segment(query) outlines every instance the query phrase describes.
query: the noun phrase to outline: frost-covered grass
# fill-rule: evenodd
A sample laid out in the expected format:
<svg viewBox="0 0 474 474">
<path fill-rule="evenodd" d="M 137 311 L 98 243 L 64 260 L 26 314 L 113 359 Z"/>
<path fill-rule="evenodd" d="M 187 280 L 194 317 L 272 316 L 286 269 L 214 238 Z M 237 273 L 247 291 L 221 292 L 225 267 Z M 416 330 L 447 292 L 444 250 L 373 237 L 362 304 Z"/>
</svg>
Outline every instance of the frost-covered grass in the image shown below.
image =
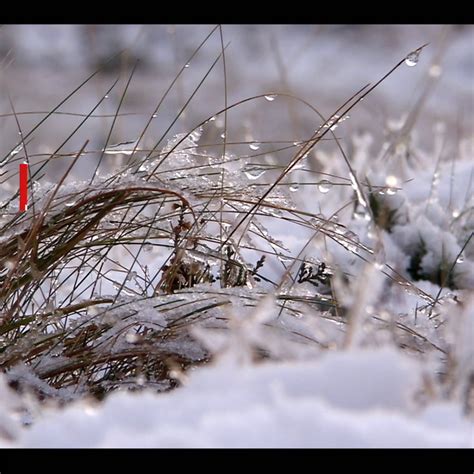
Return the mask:
<svg viewBox="0 0 474 474">
<path fill-rule="evenodd" d="M 224 40 L 209 71 L 223 66 L 223 108 L 212 111 L 188 131 L 170 135 L 173 124 L 164 124 L 159 136 L 149 136 L 168 92 L 159 100 L 138 137 L 122 137 L 125 143 L 112 144 L 122 105 L 133 85 L 135 67 L 122 82 L 115 79 L 72 132 L 48 154 L 28 153 L 32 137 L 71 97 L 66 97 L 29 131 L 23 130 L 13 102 L 11 106 L 21 140 L 2 158 L 3 174 L 0 232 L 0 359 L 1 377 L 0 439 L 11 446 L 471 446 L 474 387 L 474 299 L 474 223 L 472 135 L 453 141 L 441 124 L 435 127 L 431 149 L 417 144 L 416 117 L 422 109 L 422 99 L 398 122 L 390 123 L 385 143 L 375 143 L 368 132 L 341 138 L 347 119 L 389 77 L 394 80 L 399 69 L 416 65 L 424 46 L 404 56 L 385 75 L 341 101 L 341 107 L 327 116 L 302 99 L 273 91 L 228 103 Z M 283 101 L 294 101 L 314 112 L 314 132 L 304 140 L 261 140 L 248 131 L 242 139 L 231 129 L 232 112 L 256 101 L 269 111 Z M 121 87 L 114 116 L 100 149 L 91 149 L 87 136 L 79 150 L 64 151 L 110 94 Z M 16 168 L 23 161 L 30 163 L 30 207 L 25 214 L 17 213 Z M 206 84 L 204 76 L 175 118 L 192 106 L 194 94 Z M 90 178 L 78 180 L 74 169 L 90 165 Z M 58 162 L 69 164 L 61 178 L 52 181 Z M 206 39 L 182 66 L 177 79 L 206 44 Z M 72 96 L 87 86 L 96 73 L 71 92 Z M 427 88 L 440 76 L 430 73 Z M 218 27 L 210 34 L 223 35 Z"/>
</svg>

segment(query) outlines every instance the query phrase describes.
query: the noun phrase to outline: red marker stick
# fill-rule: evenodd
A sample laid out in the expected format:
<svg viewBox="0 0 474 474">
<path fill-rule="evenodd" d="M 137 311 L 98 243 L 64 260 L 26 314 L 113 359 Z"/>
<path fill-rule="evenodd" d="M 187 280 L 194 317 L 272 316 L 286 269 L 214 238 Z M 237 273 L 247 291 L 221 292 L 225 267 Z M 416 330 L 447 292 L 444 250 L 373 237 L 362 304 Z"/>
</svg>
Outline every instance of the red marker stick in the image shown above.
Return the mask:
<svg viewBox="0 0 474 474">
<path fill-rule="evenodd" d="M 19 208 L 20 212 L 25 212 L 27 207 L 28 197 L 28 164 L 23 163 L 19 165 L 20 169 L 19 168 L 20 186 L 20 197 Z"/>
</svg>

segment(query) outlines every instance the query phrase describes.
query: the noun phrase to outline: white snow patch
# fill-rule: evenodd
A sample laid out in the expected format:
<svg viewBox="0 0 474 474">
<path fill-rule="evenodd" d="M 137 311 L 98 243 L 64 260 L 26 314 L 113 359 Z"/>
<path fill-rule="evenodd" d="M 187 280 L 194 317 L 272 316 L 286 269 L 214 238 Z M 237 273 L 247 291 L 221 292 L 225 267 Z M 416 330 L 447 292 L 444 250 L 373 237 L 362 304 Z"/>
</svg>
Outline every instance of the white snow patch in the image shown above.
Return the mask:
<svg viewBox="0 0 474 474">
<path fill-rule="evenodd" d="M 79 402 L 61 411 L 46 412 L 43 419 L 22 434 L 15 446 L 30 447 L 307 447 L 473 447 L 473 425 L 464 418 L 455 404 L 439 403 L 419 412 L 412 400 L 420 375 L 420 365 L 394 349 L 384 348 L 375 350 L 358 350 L 328 353 L 317 361 L 243 366 L 221 362 L 193 372 L 187 384 L 169 393 L 159 395 L 148 392 L 137 394 L 122 392 L 112 394 L 102 405 L 92 406 L 86 402 Z"/>
</svg>

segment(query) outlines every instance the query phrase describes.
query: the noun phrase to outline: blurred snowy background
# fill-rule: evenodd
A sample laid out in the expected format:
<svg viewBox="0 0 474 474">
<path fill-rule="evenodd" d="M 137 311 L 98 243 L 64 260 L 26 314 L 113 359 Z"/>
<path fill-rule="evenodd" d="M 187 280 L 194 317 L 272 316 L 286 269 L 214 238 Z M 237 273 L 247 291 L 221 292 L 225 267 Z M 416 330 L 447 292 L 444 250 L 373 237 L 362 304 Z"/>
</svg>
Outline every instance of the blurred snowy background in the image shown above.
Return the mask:
<svg viewBox="0 0 474 474">
<path fill-rule="evenodd" d="M 442 119 L 451 134 L 466 135 L 473 127 L 474 27 L 470 25 L 225 25 L 223 29 L 226 54 L 228 104 L 265 92 L 286 92 L 309 102 L 325 116 L 331 115 L 344 101 L 365 84 L 376 81 L 409 52 L 429 42 L 415 71 L 410 68 L 401 68 L 357 108 L 343 128 L 346 134 L 366 130 L 382 141 L 388 120 L 399 120 L 411 110 L 431 80 L 436 78 L 418 115 L 415 129 L 421 140 L 431 140 L 433 124 Z M 117 52 L 126 48 L 126 52 L 114 60 L 76 95 L 59 110 L 87 114 L 119 74 L 123 80 L 97 110 L 95 114 L 113 114 L 120 100 L 123 86 L 136 59 L 140 61 L 120 112 L 138 114 L 122 117 L 116 122 L 112 143 L 136 138 L 165 91 L 192 53 L 212 29 L 210 25 L 4 25 L 0 29 L 0 152 L 7 153 L 15 145 L 16 125 L 11 113 L 7 92 L 11 95 L 16 112 L 38 112 L 50 110 L 92 72 Z M 227 138 L 243 140 L 246 135 L 259 140 L 305 139 L 320 121 L 310 109 L 294 100 L 283 98 L 269 110 L 259 101 L 251 101 L 229 112 Z M 219 35 L 215 33 L 191 62 L 163 104 L 147 136 L 151 144 L 172 121 L 220 52 L 221 46 Z M 222 62 L 218 62 L 168 135 L 186 131 L 224 106 L 224 80 Z M 35 133 L 29 152 L 43 153 L 53 149 L 83 118 L 57 114 Z M 90 119 L 67 145 L 68 150 L 78 149 L 87 138 L 98 150 L 103 143 L 113 118 Z M 43 115 L 21 115 L 21 126 L 28 131 Z"/>
</svg>

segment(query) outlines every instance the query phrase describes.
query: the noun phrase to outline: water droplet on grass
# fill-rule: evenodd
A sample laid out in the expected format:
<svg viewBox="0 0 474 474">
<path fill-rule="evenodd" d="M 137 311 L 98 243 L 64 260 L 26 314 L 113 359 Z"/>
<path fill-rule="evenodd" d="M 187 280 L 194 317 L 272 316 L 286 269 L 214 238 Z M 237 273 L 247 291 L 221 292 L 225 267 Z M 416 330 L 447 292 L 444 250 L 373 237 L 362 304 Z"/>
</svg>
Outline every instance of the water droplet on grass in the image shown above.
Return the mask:
<svg viewBox="0 0 474 474">
<path fill-rule="evenodd" d="M 413 67 L 417 65 L 419 59 L 420 51 L 419 49 L 408 54 L 406 58 L 405 59 L 405 64 L 410 67 Z"/>
<path fill-rule="evenodd" d="M 274 101 L 276 97 L 275 95 L 265 95 L 265 99 L 270 102 Z"/>
<path fill-rule="evenodd" d="M 325 194 L 329 192 L 333 185 L 330 181 L 326 180 L 321 180 L 318 185 L 318 189 L 321 193 Z"/>
<path fill-rule="evenodd" d="M 359 208 L 354 211 L 353 216 L 356 220 L 360 220 L 361 221 L 363 220 L 369 222 L 371 219 L 370 215 L 365 208 L 361 208 L 359 205 Z"/>
<path fill-rule="evenodd" d="M 297 183 L 293 183 L 289 186 L 289 190 L 292 192 L 295 192 L 299 190 L 299 184 Z"/>
<path fill-rule="evenodd" d="M 266 170 L 265 168 L 261 168 L 257 166 L 249 166 L 251 167 L 247 167 L 243 170 L 248 179 L 253 180 L 255 180 L 264 175 L 264 174 Z"/>
<path fill-rule="evenodd" d="M 356 242 L 359 242 L 359 238 L 357 234 L 350 230 L 348 230 L 343 234 L 346 239 Z"/>
<path fill-rule="evenodd" d="M 253 150 L 258 150 L 260 147 L 260 143 L 256 142 L 254 142 L 249 144 L 249 148 Z"/>
</svg>

